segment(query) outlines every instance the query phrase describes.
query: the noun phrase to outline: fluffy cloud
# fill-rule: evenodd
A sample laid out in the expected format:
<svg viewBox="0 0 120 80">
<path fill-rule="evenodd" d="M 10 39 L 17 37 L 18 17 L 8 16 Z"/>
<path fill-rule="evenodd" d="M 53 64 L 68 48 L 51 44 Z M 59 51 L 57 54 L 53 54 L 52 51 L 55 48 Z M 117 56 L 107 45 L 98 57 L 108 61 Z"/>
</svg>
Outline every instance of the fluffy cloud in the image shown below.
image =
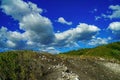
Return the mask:
<svg viewBox="0 0 120 80">
<path fill-rule="evenodd" d="M 1 3 L 2 1 L 1 6 L 2 10 L 3 8 L 3 12 L 4 12 L 8 15 L 12 16 L 13 18 L 17 20 L 21 20 L 24 16 L 28 14 L 36 12 L 34 13 L 42 13 L 42 9 L 37 7 L 37 5 L 33 3 L 29 2 L 27 3 L 22 0 L 14 0 L 16 1 L 12 0 L 2 0 Z"/>
<path fill-rule="evenodd" d="M 24 49 L 24 46 L 22 46 L 24 43 L 21 44 L 22 39 L 22 35 L 18 32 L 15 31 L 11 32 L 13 31 L 8 31 L 8 29 L 4 27 L 3 26 L 0 30 L 0 48 L 4 48 L 2 49 L 7 48 L 12 48 L 16 49 L 14 48 L 20 49 L 18 48 L 23 49 Z M 24 40 L 24 39 L 23 38 L 23 40 Z"/>
<path fill-rule="evenodd" d="M 5 43 L 7 43 L 8 47 L 12 48 L 16 46 L 17 45 L 13 42 L 9 40 Z"/>
<path fill-rule="evenodd" d="M 112 33 L 119 32 L 120 30 L 120 22 L 114 22 L 110 23 L 108 28 L 114 32 Z"/>
<path fill-rule="evenodd" d="M 80 23 L 77 27 L 63 32 L 61 33 L 57 33 L 55 34 L 57 41 L 56 39 L 56 43 L 60 43 L 59 46 L 61 45 L 62 46 L 67 44 L 71 44 L 71 45 L 75 44 L 76 46 L 76 42 L 81 41 L 89 40 L 99 32 L 97 31 L 101 31 L 100 30 L 97 26 L 85 24 L 86 23 Z"/>
<path fill-rule="evenodd" d="M 98 38 L 93 37 L 95 38 L 91 39 L 89 43 L 87 44 L 94 46 L 106 44 L 108 44 L 108 43 L 112 38 L 111 37 L 105 38 L 96 37 Z"/>
<path fill-rule="evenodd" d="M 58 22 L 63 24 L 72 25 L 72 22 L 70 22 L 66 21 L 63 17 L 59 17 L 58 20 Z"/>
<path fill-rule="evenodd" d="M 120 18 L 120 5 L 111 5 L 110 4 L 109 9 L 113 11 L 112 12 L 110 15 L 103 14 L 101 15 L 105 18 L 115 19 L 113 18 Z"/>
<path fill-rule="evenodd" d="M 49 19 L 38 14 L 30 14 L 28 15 L 23 17 L 22 21 L 20 23 L 20 29 L 22 29 L 26 31 L 26 32 L 30 34 L 26 36 L 31 40 L 36 41 L 34 42 L 39 42 L 43 44 L 47 44 L 52 42 L 54 38 L 54 36 L 52 24 L 50 20 Z M 34 37 L 35 38 L 32 37 L 33 35 Z"/>
<path fill-rule="evenodd" d="M 39 14 L 42 12 L 42 9 L 38 8 L 36 4 L 29 2 L 28 3 L 23 1 L 24 0 L 15 0 L 17 1 L 11 0 L 3 0 L 2 3 L 1 7 L 6 14 L 11 16 L 16 20 L 18 20 L 20 25 L 20 29 L 24 30 L 25 32 L 24 34 L 26 38 L 32 42 L 32 41 L 34 42 L 38 42 L 42 44 L 46 44 L 51 43 L 54 37 L 52 25 L 51 21 L 47 18 Z M 26 33 L 28 34 L 30 35 L 26 35 Z M 18 39 L 21 40 L 23 39 Z"/>
<path fill-rule="evenodd" d="M 113 10 L 113 13 L 111 15 L 107 16 L 112 19 L 113 18 L 120 18 L 120 5 L 114 5 L 116 6 L 112 5 L 108 7 L 110 8 L 109 9 Z"/>
<path fill-rule="evenodd" d="M 84 41 L 92 39 L 92 37 L 96 35 L 100 29 L 97 26 L 85 24 L 86 23 L 80 23 L 76 28 L 70 29 L 66 31 L 58 33 L 54 33 L 52 23 L 48 18 L 41 15 L 42 11 L 42 9 L 37 7 L 37 5 L 31 2 L 25 2 L 22 0 L 2 0 L 1 6 L 0 7 L 2 8 L 3 12 L 10 16 L 14 19 L 18 21 L 19 21 L 19 29 L 23 30 L 24 31 L 23 33 L 15 31 L 9 31 L 7 28 L 3 27 L 0 30 L 0 49 L 32 49 L 44 51 L 43 50 L 49 51 L 48 50 L 52 52 L 59 52 L 55 49 L 56 45 L 58 47 L 76 47 L 80 46 L 76 43 L 79 41 Z M 72 22 L 68 22 L 63 18 L 61 17 L 57 20 L 60 22 L 71 26 Z"/>
<path fill-rule="evenodd" d="M 115 37 L 120 39 L 120 22 L 112 22 L 111 24 L 110 22 L 108 29 L 110 29 L 115 36 Z"/>
</svg>

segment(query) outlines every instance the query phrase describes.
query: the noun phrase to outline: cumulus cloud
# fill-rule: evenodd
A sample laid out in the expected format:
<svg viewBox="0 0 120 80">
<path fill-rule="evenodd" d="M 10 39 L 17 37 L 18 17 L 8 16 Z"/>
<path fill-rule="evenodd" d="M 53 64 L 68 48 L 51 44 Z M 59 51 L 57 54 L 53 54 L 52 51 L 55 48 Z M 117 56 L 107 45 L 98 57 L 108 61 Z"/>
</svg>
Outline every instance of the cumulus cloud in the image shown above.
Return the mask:
<svg viewBox="0 0 120 80">
<path fill-rule="evenodd" d="M 58 22 L 63 24 L 72 25 L 72 22 L 70 22 L 66 21 L 63 17 L 59 17 L 58 20 Z"/>
<path fill-rule="evenodd" d="M 106 15 L 107 14 L 102 14 L 102 17 L 107 18 L 113 19 L 116 18 L 120 18 L 120 5 L 111 5 L 110 4 L 109 9 L 113 11 L 111 12 L 110 13 Z"/>
<path fill-rule="evenodd" d="M 108 28 L 114 32 L 112 33 L 119 32 L 120 30 L 120 22 L 114 22 L 110 23 Z"/>
<path fill-rule="evenodd" d="M 60 33 L 56 33 L 55 35 L 57 40 L 56 39 L 56 43 L 60 43 L 59 46 L 62 45 L 70 44 L 73 45 L 73 44 L 76 45 L 76 42 L 81 41 L 89 40 L 99 32 L 97 31 L 101 31 L 100 30 L 97 26 L 85 24 L 86 23 L 79 23 L 81 24 L 77 25 L 77 27 L 66 31 Z"/>
<path fill-rule="evenodd" d="M 114 5 L 116 6 L 112 5 L 108 7 L 110 8 L 109 9 L 113 10 L 113 13 L 111 15 L 107 16 L 112 19 L 113 18 L 120 18 L 120 5 Z"/>
<path fill-rule="evenodd" d="M 49 19 L 38 14 L 30 14 L 28 15 L 23 17 L 22 21 L 20 23 L 20 29 L 22 29 L 26 31 L 29 35 L 26 36 L 31 40 L 36 41 L 34 42 L 39 42 L 44 44 L 48 44 L 52 42 L 54 38 L 54 36 L 52 24 L 50 20 Z M 33 35 L 34 37 L 35 38 L 32 37 Z"/>
<path fill-rule="evenodd" d="M 84 41 L 92 39 L 92 37 L 96 35 L 100 30 L 97 26 L 93 25 L 89 25 L 85 23 L 81 23 L 75 28 L 64 31 L 65 32 L 54 33 L 53 28 L 53 27 L 52 23 L 50 19 L 41 15 L 42 11 L 43 11 L 42 9 L 37 7 L 37 5 L 31 2 L 25 2 L 22 0 L 2 0 L 1 5 L 2 6 L 0 6 L 3 12 L 10 16 L 14 19 L 18 21 L 19 21 L 19 29 L 23 30 L 24 32 L 13 31 L 9 31 L 8 29 L 4 27 L 0 28 L 0 49 L 32 49 L 44 51 L 43 50 L 49 51 L 48 50 L 52 52 L 59 52 L 55 49 L 56 45 L 58 47 L 72 47 L 70 46 L 76 47 L 74 46 L 79 47 L 79 46 L 77 43 L 77 42 L 82 41 Z M 72 25 L 72 22 L 69 22 L 64 19 L 64 18 L 61 17 L 57 20 L 63 24 Z"/>
<path fill-rule="evenodd" d="M 1 3 L 1 8 L 3 9 L 3 13 L 4 12 L 8 15 L 12 16 L 13 18 L 17 20 L 21 20 L 25 15 L 32 13 L 42 13 L 43 10 L 42 9 L 37 7 L 37 5 L 31 2 L 29 2 L 27 3 L 22 0 L 2 0 Z"/>
<path fill-rule="evenodd" d="M 14 17 L 14 19 L 19 21 L 20 29 L 24 30 L 25 31 L 24 35 L 25 37 L 23 38 L 26 38 L 32 42 L 32 41 L 35 42 L 40 42 L 42 44 L 47 44 L 51 42 L 52 42 L 53 38 L 54 38 L 53 29 L 51 21 L 47 18 L 39 14 L 42 13 L 42 9 L 37 7 L 37 5 L 31 2 L 25 2 L 22 0 L 15 0 L 17 1 L 11 0 L 2 0 L 2 4 L 1 7 L 4 13 L 6 13 L 8 15 L 12 16 L 13 19 Z M 23 35 L 20 33 L 16 33 L 20 35 L 17 36 Z M 19 38 L 17 39 L 22 40 L 24 39 L 20 39 Z"/>
<path fill-rule="evenodd" d="M 14 48 L 20 49 L 18 48 L 24 49 L 24 46 L 22 46 L 24 43 L 21 44 L 22 39 L 22 35 L 18 32 L 15 31 L 11 32 L 13 31 L 8 31 L 8 29 L 4 27 L 3 26 L 0 30 L 0 48 L 4 48 L 2 49 L 7 48 L 12 48 L 16 49 Z M 24 40 L 24 39 L 23 38 L 23 40 Z"/>
<path fill-rule="evenodd" d="M 110 29 L 115 36 L 116 38 L 120 39 L 120 22 L 113 22 L 109 24 L 108 29 Z"/>
</svg>

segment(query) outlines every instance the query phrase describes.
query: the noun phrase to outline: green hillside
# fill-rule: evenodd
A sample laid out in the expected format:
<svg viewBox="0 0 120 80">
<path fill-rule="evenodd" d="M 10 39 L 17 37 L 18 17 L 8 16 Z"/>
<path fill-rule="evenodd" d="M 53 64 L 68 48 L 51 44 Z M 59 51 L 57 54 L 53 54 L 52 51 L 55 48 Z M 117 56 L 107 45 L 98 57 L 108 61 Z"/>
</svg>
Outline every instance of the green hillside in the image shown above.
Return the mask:
<svg viewBox="0 0 120 80">
<path fill-rule="evenodd" d="M 76 50 L 64 53 L 61 54 L 70 55 L 74 55 L 87 56 L 97 57 L 101 57 L 109 59 L 115 59 L 120 60 L 120 42 L 115 42 L 110 44 L 99 46 L 94 48 L 88 49 L 84 49 Z"/>
<path fill-rule="evenodd" d="M 0 80 L 35 80 L 36 77 L 40 77 L 42 75 L 40 70 L 41 70 L 38 64 L 36 64 L 38 63 L 33 60 L 36 59 L 38 54 L 34 52 L 30 51 L 10 51 L 8 52 L 0 53 Z M 37 67 L 36 69 L 32 69 L 30 68 L 34 68 Z"/>
</svg>

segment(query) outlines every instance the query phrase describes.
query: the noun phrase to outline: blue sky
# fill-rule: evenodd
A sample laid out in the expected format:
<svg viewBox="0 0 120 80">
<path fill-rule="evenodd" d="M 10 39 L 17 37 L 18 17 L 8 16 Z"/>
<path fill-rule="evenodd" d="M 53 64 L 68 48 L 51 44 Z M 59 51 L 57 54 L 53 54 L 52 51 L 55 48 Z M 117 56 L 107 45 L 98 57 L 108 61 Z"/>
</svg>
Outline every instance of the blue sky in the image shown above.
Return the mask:
<svg viewBox="0 0 120 80">
<path fill-rule="evenodd" d="M 0 0 L 0 51 L 13 50 L 21 50 L 25 49 L 29 50 L 46 51 L 52 53 L 56 53 L 83 48 L 89 48 L 101 45 L 106 44 L 120 40 L 120 0 L 68 0 Z"/>
</svg>

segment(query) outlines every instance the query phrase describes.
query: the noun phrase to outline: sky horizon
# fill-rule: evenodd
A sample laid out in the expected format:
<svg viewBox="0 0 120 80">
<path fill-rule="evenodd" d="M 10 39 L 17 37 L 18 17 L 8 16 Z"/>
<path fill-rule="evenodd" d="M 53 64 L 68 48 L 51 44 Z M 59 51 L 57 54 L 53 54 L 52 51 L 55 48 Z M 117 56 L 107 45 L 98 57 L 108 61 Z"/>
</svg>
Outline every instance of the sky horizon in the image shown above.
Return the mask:
<svg viewBox="0 0 120 80">
<path fill-rule="evenodd" d="M 90 48 L 101 45 L 106 44 L 113 42 L 120 41 L 120 0 L 90 0 L 92 1 L 86 0 L 82 1 L 82 0 L 52 0 L 0 0 L 0 52 L 10 50 L 30 50 L 43 51 L 53 53 L 57 53 L 84 48 Z"/>
</svg>

